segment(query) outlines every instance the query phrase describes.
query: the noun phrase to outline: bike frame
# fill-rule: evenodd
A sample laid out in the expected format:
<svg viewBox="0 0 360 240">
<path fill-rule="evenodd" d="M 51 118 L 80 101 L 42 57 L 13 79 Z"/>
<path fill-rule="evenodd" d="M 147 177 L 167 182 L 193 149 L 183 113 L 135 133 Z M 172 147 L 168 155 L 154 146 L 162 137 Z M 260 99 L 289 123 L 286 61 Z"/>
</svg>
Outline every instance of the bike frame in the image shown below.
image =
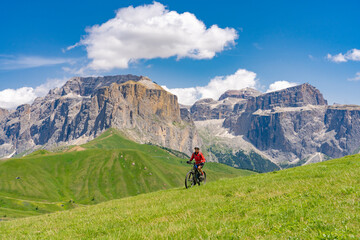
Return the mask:
<svg viewBox="0 0 360 240">
<path fill-rule="evenodd" d="M 191 179 L 188 179 L 189 174 L 190 174 L 194 177 L 192 177 L 192 182 L 190 187 L 193 186 L 197 184 L 198 184 L 199 186 L 202 181 L 204 185 L 206 182 L 206 173 L 204 170 L 205 179 L 201 180 L 200 177 L 201 174 L 199 170 L 198 169 L 198 165 L 195 164 L 197 163 L 193 163 L 193 166 L 186 176 L 185 183 L 186 189 L 187 187 L 188 189 L 189 185 L 187 185 L 187 181 Z M 190 162 L 189 164 L 191 164 Z"/>
<path fill-rule="evenodd" d="M 199 179 L 200 173 L 198 169 L 198 164 L 197 166 L 194 162 L 192 170 L 194 175 L 199 182 Z"/>
</svg>

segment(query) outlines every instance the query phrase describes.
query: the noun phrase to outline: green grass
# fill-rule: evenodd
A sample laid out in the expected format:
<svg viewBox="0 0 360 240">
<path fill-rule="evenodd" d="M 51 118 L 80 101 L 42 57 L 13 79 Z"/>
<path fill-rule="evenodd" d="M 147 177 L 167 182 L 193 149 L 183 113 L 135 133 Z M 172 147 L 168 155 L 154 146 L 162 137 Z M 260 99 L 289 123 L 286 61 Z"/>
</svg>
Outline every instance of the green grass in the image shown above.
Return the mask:
<svg viewBox="0 0 360 240">
<path fill-rule="evenodd" d="M 249 153 L 245 153 L 242 149 L 234 153 L 233 150 L 226 146 L 222 145 L 214 145 L 207 147 L 207 152 L 213 154 L 217 158 L 219 162 L 231 166 L 235 166 L 241 169 L 247 169 L 252 171 L 261 172 L 270 172 L 280 170 L 280 167 L 275 164 L 269 160 L 262 157 L 262 156 L 251 150 Z"/>
<path fill-rule="evenodd" d="M 145 194 L 102 203 L 94 206 L 89 206 L 47 215 L 19 219 L 0 223 L 0 238 L 5 239 L 19 239 L 23 238 L 34 239 L 360 239 L 360 180 L 359 176 L 360 168 L 360 155 L 355 155 L 340 159 L 269 173 L 229 179 L 223 179 L 190 189 L 179 188 Z"/>
<path fill-rule="evenodd" d="M 62 210 L 66 210 L 134 195 L 183 186 L 185 175 L 190 168 L 185 161 L 156 146 L 138 144 L 127 139 L 114 129 L 110 129 L 98 138 L 81 146 L 75 146 L 64 152 L 53 153 L 45 150 L 40 150 L 21 158 L 0 161 L 0 219 L 6 219 L 44 214 Z M 209 163 L 205 168 L 211 181 L 226 177 L 232 177 L 249 175 L 253 172 L 231 168 L 221 164 Z"/>
</svg>

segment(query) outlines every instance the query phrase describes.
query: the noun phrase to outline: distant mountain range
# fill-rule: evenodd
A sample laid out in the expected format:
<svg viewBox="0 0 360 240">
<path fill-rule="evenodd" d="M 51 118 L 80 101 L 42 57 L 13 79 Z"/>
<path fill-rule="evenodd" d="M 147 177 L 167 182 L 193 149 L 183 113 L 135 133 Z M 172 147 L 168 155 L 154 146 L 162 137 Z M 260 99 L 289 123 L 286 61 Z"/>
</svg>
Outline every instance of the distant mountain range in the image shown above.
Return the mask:
<svg viewBox="0 0 360 240">
<path fill-rule="evenodd" d="M 263 172 L 325 160 L 359 152 L 360 142 L 360 106 L 352 105 L 328 105 L 319 90 L 309 84 L 304 84 L 275 92 L 263 93 L 251 88 L 227 91 L 218 100 L 210 99 L 201 99 L 192 106 L 179 105 L 176 96 L 168 92 L 146 77 L 130 75 L 100 77 L 76 77 L 69 80 L 63 87 L 51 90 L 45 97 L 37 98 L 32 105 L 22 105 L 11 111 L 0 109 L 0 156 L 7 157 L 25 155 L 39 148 L 50 149 L 63 146 L 84 143 L 98 136 L 108 128 L 116 128 L 123 132 L 127 137 L 140 143 L 150 143 L 184 152 L 189 154 L 195 145 L 200 145 L 210 161 L 220 162 L 237 167 Z"/>
</svg>

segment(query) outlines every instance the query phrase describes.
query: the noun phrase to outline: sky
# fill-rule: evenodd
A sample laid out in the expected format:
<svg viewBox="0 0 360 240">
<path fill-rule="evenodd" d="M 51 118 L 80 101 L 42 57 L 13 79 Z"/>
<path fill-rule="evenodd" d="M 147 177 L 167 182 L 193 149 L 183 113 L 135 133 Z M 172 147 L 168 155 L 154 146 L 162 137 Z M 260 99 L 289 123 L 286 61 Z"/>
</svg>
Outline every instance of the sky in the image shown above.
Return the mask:
<svg viewBox="0 0 360 240">
<path fill-rule="evenodd" d="M 68 79 L 74 76 L 89 76 L 127 74 L 144 75 L 178 96 L 180 103 L 191 104 L 204 97 L 218 98 L 225 90 L 252 87 L 264 92 L 273 91 L 303 83 L 310 83 L 319 89 L 330 103 L 351 104 L 360 104 L 360 32 L 359 1 L 238 1 L 223 0 L 219 1 L 192 0 L 172 1 L 92 1 L 49 1 L 35 0 L 33 1 L 6 1 L 0 9 L 0 107 L 12 109 L 21 104 L 30 103 L 38 96 L 43 96 L 52 88 L 61 86 Z"/>
</svg>

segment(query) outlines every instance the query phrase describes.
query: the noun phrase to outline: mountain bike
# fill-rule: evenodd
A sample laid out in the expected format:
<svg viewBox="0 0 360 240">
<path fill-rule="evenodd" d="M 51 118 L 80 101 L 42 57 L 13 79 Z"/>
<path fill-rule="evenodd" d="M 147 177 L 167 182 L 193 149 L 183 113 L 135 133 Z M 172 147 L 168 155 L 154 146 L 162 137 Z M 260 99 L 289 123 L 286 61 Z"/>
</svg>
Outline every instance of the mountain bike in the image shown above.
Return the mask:
<svg viewBox="0 0 360 240">
<path fill-rule="evenodd" d="M 203 169 L 204 174 L 204 178 L 202 179 L 200 179 L 201 173 L 198 171 L 197 166 L 194 162 L 191 170 L 186 174 L 185 183 L 185 187 L 188 188 L 189 188 L 197 184 L 200 185 L 200 183 L 205 184 L 206 184 L 206 173 Z M 189 163 L 187 164 L 191 164 L 193 163 Z"/>
</svg>

